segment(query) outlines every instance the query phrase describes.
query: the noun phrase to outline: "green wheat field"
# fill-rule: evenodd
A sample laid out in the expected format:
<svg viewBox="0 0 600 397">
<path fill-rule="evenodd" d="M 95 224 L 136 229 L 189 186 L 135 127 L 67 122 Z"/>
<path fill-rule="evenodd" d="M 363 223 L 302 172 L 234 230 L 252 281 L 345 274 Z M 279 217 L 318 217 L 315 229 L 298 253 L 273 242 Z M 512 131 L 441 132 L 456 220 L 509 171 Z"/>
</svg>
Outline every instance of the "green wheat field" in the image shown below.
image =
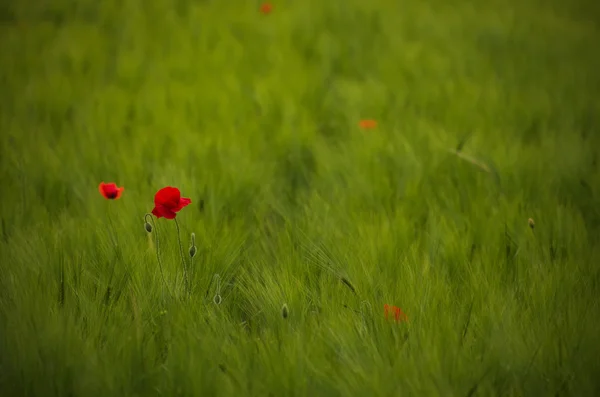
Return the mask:
<svg viewBox="0 0 600 397">
<path fill-rule="evenodd" d="M 591 0 L 274 0 L 269 12 L 251 0 L 1 0 L 0 11 L 0 397 L 253 396 L 264 397 L 493 396 L 600 396 L 600 4 Z M 192 202 L 171 219 L 149 217 L 157 190 L 174 185 Z M 97 190 L 101 181 L 125 187 L 120 199 L 106 200 Z M 385 317 L 385 307 L 399 307 L 407 318 Z"/>
</svg>

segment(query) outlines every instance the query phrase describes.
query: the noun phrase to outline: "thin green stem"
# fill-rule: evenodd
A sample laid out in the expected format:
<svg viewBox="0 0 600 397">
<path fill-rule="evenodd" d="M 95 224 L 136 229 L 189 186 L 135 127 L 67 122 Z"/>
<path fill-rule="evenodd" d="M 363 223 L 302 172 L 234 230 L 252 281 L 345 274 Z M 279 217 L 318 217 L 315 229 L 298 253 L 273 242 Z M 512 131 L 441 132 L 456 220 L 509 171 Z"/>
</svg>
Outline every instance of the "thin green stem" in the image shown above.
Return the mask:
<svg viewBox="0 0 600 397">
<path fill-rule="evenodd" d="M 184 288 L 186 292 L 187 293 L 189 289 L 189 282 L 187 272 L 187 266 L 183 250 L 183 246 L 182 244 L 180 232 L 180 228 L 176 217 L 174 219 L 177 230 L 177 235 L 180 252 L 182 263 L 183 270 Z"/>
<path fill-rule="evenodd" d="M 118 244 L 116 229 L 112 220 L 111 211 L 111 207 L 109 204 L 109 208 L 107 212 L 107 216 L 109 223 L 109 235 L 114 247 L 115 252 L 115 256 L 113 260 L 113 263 L 109 279 L 108 286 L 109 289 L 113 278 L 116 266 L 116 263 L 119 257 L 119 250 L 120 248 Z"/>
<path fill-rule="evenodd" d="M 165 278 L 161 259 L 160 254 L 159 240 L 158 233 L 155 221 L 151 214 L 145 214 L 144 218 L 146 223 L 150 218 L 152 225 L 152 229 L 154 233 L 156 250 L 157 261 L 158 263 L 159 269 L 163 283 L 163 300 L 164 298 L 164 288 L 165 286 L 170 296 L 172 296 L 170 289 L 167 283 Z"/>
<path fill-rule="evenodd" d="M 213 296 L 213 301 L 216 305 L 220 305 L 221 301 L 222 303 L 222 298 L 220 294 L 221 288 L 220 274 L 215 274 L 214 276 L 214 280 L 216 280 L 216 293 L 214 297 Z"/>
<path fill-rule="evenodd" d="M 192 278 L 192 272 L 194 272 L 194 268 L 193 263 L 194 263 L 194 259 L 193 255 L 190 259 L 190 278 Z M 191 290 L 190 291 L 191 293 Z"/>
<path fill-rule="evenodd" d="M 113 244 L 116 248 L 118 247 L 118 243 L 116 235 L 116 229 L 112 220 L 111 211 L 111 205 L 109 205 L 109 208 L 107 212 L 107 216 L 109 223 L 110 228 L 109 230 L 109 234 Z"/>
</svg>

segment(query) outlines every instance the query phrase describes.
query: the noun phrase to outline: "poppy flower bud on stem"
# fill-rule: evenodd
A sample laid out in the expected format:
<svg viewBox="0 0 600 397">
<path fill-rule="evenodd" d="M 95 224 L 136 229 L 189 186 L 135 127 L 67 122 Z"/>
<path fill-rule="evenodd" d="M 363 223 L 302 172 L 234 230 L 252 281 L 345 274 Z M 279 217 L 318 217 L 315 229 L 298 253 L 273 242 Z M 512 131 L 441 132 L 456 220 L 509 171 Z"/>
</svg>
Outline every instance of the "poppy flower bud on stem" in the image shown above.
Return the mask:
<svg viewBox="0 0 600 397">
<path fill-rule="evenodd" d="M 195 255 L 197 251 L 195 244 L 195 233 L 191 233 L 191 242 L 189 250 L 189 254 L 190 258 L 193 258 Z"/>
<path fill-rule="evenodd" d="M 219 305 L 222 301 L 222 299 L 220 293 L 220 289 L 221 285 L 220 282 L 220 278 L 219 274 L 215 274 L 214 279 L 215 281 L 216 279 L 216 293 L 213 299 L 213 302 L 217 305 Z"/>
<path fill-rule="evenodd" d="M 289 312 L 287 304 L 285 304 L 282 306 L 281 313 L 283 318 L 286 319 L 288 318 Z"/>
<path fill-rule="evenodd" d="M 533 219 L 531 218 L 528 219 L 528 224 L 531 229 L 534 229 L 535 227 L 535 223 Z"/>
<path fill-rule="evenodd" d="M 151 214 L 148 213 L 144 215 L 144 224 L 145 230 L 149 233 L 151 233 L 153 229 L 153 227 L 149 220 L 153 222 L 151 223 L 154 223 L 154 221 Z"/>
<path fill-rule="evenodd" d="M 195 257 L 197 251 L 195 243 L 195 233 L 191 233 L 191 238 L 190 247 L 188 253 L 189 253 L 190 261 L 188 280 L 190 280 L 193 278 L 194 268 L 194 255 Z M 189 294 L 191 291 L 191 283 L 192 282 L 188 281 L 187 290 Z"/>
</svg>

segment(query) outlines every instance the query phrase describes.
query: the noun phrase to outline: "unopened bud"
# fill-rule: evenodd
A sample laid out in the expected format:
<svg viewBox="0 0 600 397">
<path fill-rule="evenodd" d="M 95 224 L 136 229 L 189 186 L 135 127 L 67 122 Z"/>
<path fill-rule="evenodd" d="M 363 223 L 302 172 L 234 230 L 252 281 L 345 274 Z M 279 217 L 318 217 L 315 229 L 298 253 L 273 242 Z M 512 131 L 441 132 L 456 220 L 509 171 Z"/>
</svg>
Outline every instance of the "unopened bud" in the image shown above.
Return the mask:
<svg viewBox="0 0 600 397">
<path fill-rule="evenodd" d="M 288 318 L 289 312 L 287 304 L 285 304 L 282 306 L 281 313 L 283 318 L 286 319 Z"/>
<path fill-rule="evenodd" d="M 222 299 L 220 294 L 216 294 L 213 299 L 213 302 L 217 305 L 219 305 L 221 303 Z"/>
<path fill-rule="evenodd" d="M 528 221 L 529 227 L 532 229 L 536 228 L 535 227 L 535 223 L 533 219 L 531 218 L 529 218 Z"/>
<path fill-rule="evenodd" d="M 195 244 L 195 233 L 191 233 L 191 241 L 189 250 L 189 254 L 190 258 L 193 258 L 195 255 L 197 250 Z"/>
<path fill-rule="evenodd" d="M 152 231 L 152 225 L 148 222 L 146 222 L 145 225 L 145 230 L 149 233 L 153 232 Z"/>
</svg>

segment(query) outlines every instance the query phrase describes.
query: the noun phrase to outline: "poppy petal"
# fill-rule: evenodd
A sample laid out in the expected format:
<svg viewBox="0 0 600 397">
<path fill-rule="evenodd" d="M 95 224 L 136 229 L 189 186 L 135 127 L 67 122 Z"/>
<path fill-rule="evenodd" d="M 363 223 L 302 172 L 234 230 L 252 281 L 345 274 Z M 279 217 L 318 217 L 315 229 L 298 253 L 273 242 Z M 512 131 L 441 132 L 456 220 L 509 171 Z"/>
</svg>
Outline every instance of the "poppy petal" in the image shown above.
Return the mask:
<svg viewBox="0 0 600 397">
<path fill-rule="evenodd" d="M 163 214 L 164 218 L 169 219 L 174 219 L 176 217 L 176 213 L 170 210 L 167 210 L 163 212 Z"/>
<path fill-rule="evenodd" d="M 123 190 L 124 192 L 124 187 L 119 187 L 121 188 L 118 188 L 116 192 L 116 196 L 115 199 L 117 199 L 121 197 Z"/>
<path fill-rule="evenodd" d="M 154 207 L 151 212 L 154 215 L 158 218 L 161 218 L 162 216 L 162 211 L 159 210 L 158 207 Z"/>
<path fill-rule="evenodd" d="M 173 208 L 172 210 L 176 212 L 180 211 L 183 208 L 191 203 L 191 199 L 187 198 L 181 198 L 177 207 Z"/>
<path fill-rule="evenodd" d="M 169 186 L 159 190 L 156 194 L 154 201 L 155 205 L 162 205 L 171 208 L 177 207 L 179 205 L 180 197 L 180 193 L 179 189 L 174 187 Z"/>
<path fill-rule="evenodd" d="M 268 14 L 272 11 L 272 7 L 273 8 L 271 3 L 263 3 L 260 8 L 260 12 L 264 14 Z"/>
<path fill-rule="evenodd" d="M 359 122 L 359 126 L 364 129 L 372 129 L 377 127 L 377 120 L 367 119 L 366 120 L 362 120 Z"/>
<path fill-rule="evenodd" d="M 191 203 L 191 199 L 181 197 L 180 189 L 170 186 L 160 189 L 155 195 L 154 200 L 155 206 L 151 213 L 159 218 L 163 217 L 167 219 L 174 219 L 178 211 Z"/>
<path fill-rule="evenodd" d="M 122 187 L 119 188 L 115 183 L 107 183 L 101 182 L 98 187 L 99 191 L 102 195 L 104 197 L 107 199 L 116 199 L 120 198 L 124 188 Z"/>
<path fill-rule="evenodd" d="M 176 215 L 173 211 L 166 207 L 162 206 L 158 205 L 160 206 L 155 206 L 152 211 L 152 214 L 159 218 L 163 217 L 167 219 L 174 219 Z"/>
</svg>

